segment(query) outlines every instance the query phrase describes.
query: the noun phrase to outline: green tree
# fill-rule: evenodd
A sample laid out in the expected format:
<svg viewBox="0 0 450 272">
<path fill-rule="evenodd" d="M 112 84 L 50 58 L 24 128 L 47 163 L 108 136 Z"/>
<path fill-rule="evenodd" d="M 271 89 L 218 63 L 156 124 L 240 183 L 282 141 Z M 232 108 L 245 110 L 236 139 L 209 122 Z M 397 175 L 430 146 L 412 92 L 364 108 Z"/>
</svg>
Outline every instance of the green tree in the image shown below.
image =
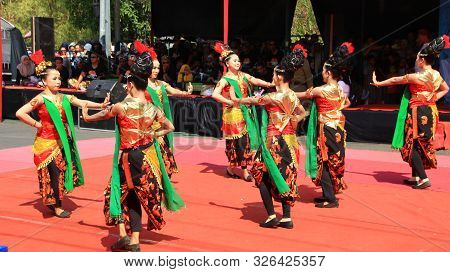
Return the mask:
<svg viewBox="0 0 450 272">
<path fill-rule="evenodd" d="M 7 20 L 14 24 L 24 34 L 31 31 L 31 19 L 33 16 L 44 17 L 49 17 L 54 19 L 55 45 L 57 47 L 64 41 L 77 41 L 85 39 L 92 39 L 98 36 L 98 20 L 93 13 L 92 0 L 78 0 L 76 1 L 66 0 L 2 0 L 1 4 L 2 16 Z M 31 40 L 26 42 L 31 44 Z M 86 18 L 90 18 L 88 21 Z"/>
<path fill-rule="evenodd" d="M 120 0 L 120 16 L 121 34 L 122 40 L 127 41 L 131 41 L 135 39 L 139 39 L 144 40 L 149 38 L 151 30 L 150 18 L 151 12 L 151 0 Z"/>
</svg>

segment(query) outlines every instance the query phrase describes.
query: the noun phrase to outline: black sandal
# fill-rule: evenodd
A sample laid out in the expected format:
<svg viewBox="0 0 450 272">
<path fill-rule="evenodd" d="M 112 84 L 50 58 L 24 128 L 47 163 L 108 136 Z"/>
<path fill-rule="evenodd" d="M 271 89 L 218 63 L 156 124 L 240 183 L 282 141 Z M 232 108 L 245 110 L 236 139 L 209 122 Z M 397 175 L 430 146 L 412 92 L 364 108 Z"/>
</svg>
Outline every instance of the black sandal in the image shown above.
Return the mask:
<svg viewBox="0 0 450 272">
<path fill-rule="evenodd" d="M 339 207 L 339 203 L 338 201 L 334 202 L 329 202 L 325 201 L 327 202 L 318 203 L 314 206 L 317 208 L 337 208 Z"/>
<path fill-rule="evenodd" d="M 227 176 L 235 179 L 240 178 L 239 176 L 233 173 L 230 173 L 227 167 L 226 172 Z"/>
<path fill-rule="evenodd" d="M 132 252 L 141 252 L 140 248 L 140 244 L 129 244 L 126 246 L 127 250 L 128 250 Z"/>
<path fill-rule="evenodd" d="M 253 177 L 250 173 L 247 177 L 244 177 L 244 181 L 248 182 L 252 182 L 253 181 Z"/>
<path fill-rule="evenodd" d="M 278 226 L 279 222 L 279 221 L 276 217 L 271 220 L 267 222 L 262 222 L 258 225 L 261 227 L 266 228 L 276 228 Z"/>
<path fill-rule="evenodd" d="M 55 216 L 61 218 L 69 218 L 71 214 L 71 212 L 64 210 L 58 215 L 55 211 Z"/>
<path fill-rule="evenodd" d="M 413 189 L 424 189 L 430 187 L 431 187 L 431 182 L 429 181 L 425 181 L 427 182 L 422 182 L 412 186 Z"/>
<path fill-rule="evenodd" d="M 319 198 L 314 198 L 314 202 L 317 203 L 322 203 L 327 201 L 327 198 L 323 197 L 317 197 Z"/>
<path fill-rule="evenodd" d="M 116 241 L 111 247 L 111 251 L 117 252 L 118 251 L 126 251 L 128 250 L 128 246 L 130 242 L 130 238 L 128 236 L 124 236 Z"/>
<path fill-rule="evenodd" d="M 293 221 L 291 220 L 292 221 L 279 222 L 277 226 L 283 228 L 289 229 L 293 229 L 294 225 L 293 226 Z"/>
<path fill-rule="evenodd" d="M 415 180 L 413 181 L 408 179 L 404 179 L 403 182 L 404 184 L 411 185 L 417 185 L 417 182 L 419 182 Z"/>
</svg>

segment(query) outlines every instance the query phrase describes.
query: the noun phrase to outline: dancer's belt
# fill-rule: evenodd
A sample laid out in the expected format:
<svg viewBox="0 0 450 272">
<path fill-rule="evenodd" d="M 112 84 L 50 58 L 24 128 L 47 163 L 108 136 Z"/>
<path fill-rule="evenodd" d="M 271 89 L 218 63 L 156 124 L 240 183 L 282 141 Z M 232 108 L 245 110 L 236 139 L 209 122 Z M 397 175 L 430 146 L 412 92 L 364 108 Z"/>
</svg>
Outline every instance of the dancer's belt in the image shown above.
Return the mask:
<svg viewBox="0 0 450 272">
<path fill-rule="evenodd" d="M 150 147 L 153 143 L 151 141 L 151 143 L 144 145 L 139 146 L 135 148 L 125 149 L 121 151 L 123 151 L 122 156 L 122 167 L 124 171 L 127 186 L 129 190 L 134 189 L 134 185 L 132 179 L 129 162 L 128 155 L 129 157 L 129 152 L 137 150 L 144 150 Z"/>
</svg>

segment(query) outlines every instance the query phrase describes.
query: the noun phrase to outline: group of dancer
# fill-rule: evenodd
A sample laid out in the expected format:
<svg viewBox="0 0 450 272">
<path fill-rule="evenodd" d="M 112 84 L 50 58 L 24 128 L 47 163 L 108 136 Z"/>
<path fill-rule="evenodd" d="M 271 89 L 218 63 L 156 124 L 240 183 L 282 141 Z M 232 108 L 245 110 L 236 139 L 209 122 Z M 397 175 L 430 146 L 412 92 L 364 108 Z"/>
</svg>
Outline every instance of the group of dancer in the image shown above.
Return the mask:
<svg viewBox="0 0 450 272">
<path fill-rule="evenodd" d="M 162 212 L 162 206 L 171 211 L 176 211 L 185 206 L 183 201 L 173 186 L 170 179 L 178 170 L 174 156 L 172 115 L 167 94 L 183 96 L 192 93 L 192 85 L 188 86 L 187 92 L 176 89 L 157 79 L 160 67 L 155 51 L 136 41 L 135 46 L 140 54 L 135 64 L 131 66 L 126 85 L 127 96 L 124 100 L 111 105 L 108 96 L 103 103 L 95 103 L 59 93 L 61 82 L 59 71 L 42 63 L 35 71 L 41 76 L 44 88 L 42 92 L 17 111 L 16 116 L 25 123 L 36 128 L 37 132 L 33 147 L 34 159 L 37 168 L 40 191 L 44 204 L 59 218 L 70 218 L 70 212 L 63 209 L 62 201 L 65 194 L 84 184 L 83 170 L 77 148 L 71 105 L 82 108 L 84 120 L 88 122 L 116 118 L 115 146 L 111 178 L 105 190 L 104 213 L 107 225 L 118 225 L 120 238 L 110 247 L 114 251 L 140 251 L 139 236 L 142 229 L 142 207 L 148 218 L 147 230 L 160 230 L 165 224 Z M 336 195 L 348 187 L 344 180 L 345 162 L 345 118 L 341 111 L 351 104 L 337 83 L 349 69 L 348 61 L 355 48 L 348 42 L 338 47 L 323 66 L 322 78 L 325 84 L 297 94 L 288 87 L 294 72 L 302 66 L 308 52 L 297 44 L 274 69 L 272 82 L 263 81 L 240 71 L 241 65 L 238 55 L 226 45 L 217 42 L 214 47 L 227 70 L 214 89 L 213 98 L 224 104 L 222 129 L 226 143 L 225 151 L 229 164 L 225 171 L 228 176 L 254 182 L 258 188 L 268 216 L 259 226 L 266 228 L 294 228 L 290 210 L 298 196 L 297 175 L 299 170 L 300 150 L 296 134 L 297 123 L 308 115 L 300 101 L 304 99 L 312 99 L 313 103 L 310 111 L 306 144 L 305 172 L 317 186 L 322 186 L 322 196 L 314 199 L 317 208 L 336 208 L 340 206 Z M 402 158 L 412 166 L 412 177 L 405 182 L 420 190 L 432 186 L 424 170 L 437 167 L 432 141 L 438 119 L 436 101 L 446 94 L 449 88 L 438 72 L 432 69 L 431 64 L 443 49 L 450 47 L 448 36 L 443 36 L 432 41 L 418 53 L 416 62 L 421 72 L 378 82 L 374 73 L 373 86 L 385 86 L 396 84 L 408 84 L 400 109 L 392 147 L 401 149 Z M 252 85 L 276 89 L 268 94 L 252 93 Z M 277 219 L 272 200 L 281 201 L 283 214 L 281 219 Z M 97 113 L 91 116 L 87 109 L 102 109 Z M 33 110 L 38 114 L 39 122 L 29 115 Z M 242 177 L 237 174 L 237 168 L 242 168 Z"/>
</svg>

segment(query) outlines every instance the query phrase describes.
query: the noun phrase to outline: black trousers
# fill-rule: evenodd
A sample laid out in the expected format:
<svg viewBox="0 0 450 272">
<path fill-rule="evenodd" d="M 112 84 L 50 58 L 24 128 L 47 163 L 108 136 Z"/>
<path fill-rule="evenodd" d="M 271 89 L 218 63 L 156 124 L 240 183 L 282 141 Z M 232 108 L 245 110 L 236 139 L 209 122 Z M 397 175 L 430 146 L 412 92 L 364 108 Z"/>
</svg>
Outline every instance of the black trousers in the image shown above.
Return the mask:
<svg viewBox="0 0 450 272">
<path fill-rule="evenodd" d="M 337 201 L 334 191 L 332 181 L 328 167 L 328 166 L 325 162 L 322 174 L 321 184 L 323 195 L 323 197 L 327 199 L 329 203 L 335 202 Z"/>
<path fill-rule="evenodd" d="M 130 221 L 131 231 L 134 232 L 140 232 L 142 229 L 142 210 L 140 202 L 134 190 L 130 190 L 125 200 L 126 203 L 129 209 Z"/>
<path fill-rule="evenodd" d="M 412 168 L 412 175 L 413 177 L 417 177 L 417 175 L 420 179 L 424 179 L 428 177 L 427 176 L 423 165 L 422 159 L 419 153 L 418 148 L 419 148 L 417 143 L 415 142 L 414 142 L 411 156 Z"/>
<path fill-rule="evenodd" d="M 260 185 L 259 190 L 260 188 L 260 194 L 263 201 L 263 203 L 268 214 L 269 215 L 274 215 L 275 213 L 273 203 L 272 196 L 269 189 L 271 185 L 267 183 L 269 183 L 269 174 L 264 172 L 263 181 Z M 283 218 L 289 218 L 291 217 L 290 213 L 291 207 L 284 199 L 281 199 L 282 206 L 283 212 Z"/>
<path fill-rule="evenodd" d="M 55 207 L 59 208 L 62 207 L 62 202 L 59 195 L 59 177 L 61 173 L 59 169 L 56 165 L 54 161 L 51 162 L 51 163 L 47 165 L 47 168 L 49 172 L 50 178 L 50 185 L 52 189 L 53 193 L 53 197 L 57 200 L 56 201 Z"/>
</svg>

